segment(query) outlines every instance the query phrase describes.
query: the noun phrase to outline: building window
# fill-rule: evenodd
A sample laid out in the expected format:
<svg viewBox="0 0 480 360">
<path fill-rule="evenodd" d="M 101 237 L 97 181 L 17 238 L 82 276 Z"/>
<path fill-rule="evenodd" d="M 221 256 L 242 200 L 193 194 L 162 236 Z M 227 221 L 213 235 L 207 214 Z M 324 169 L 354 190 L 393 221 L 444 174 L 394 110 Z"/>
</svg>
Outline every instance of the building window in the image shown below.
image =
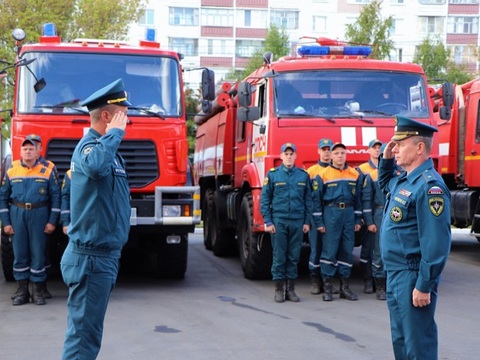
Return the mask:
<svg viewBox="0 0 480 360">
<path fill-rule="evenodd" d="M 271 10 L 271 23 L 274 25 L 285 29 L 292 30 L 298 29 L 298 11 L 276 10 Z"/>
<path fill-rule="evenodd" d="M 442 5 L 446 3 L 446 0 L 419 0 L 419 3 L 423 5 Z"/>
<path fill-rule="evenodd" d="M 444 29 L 445 17 L 425 16 L 420 16 L 419 18 L 418 27 L 418 31 L 421 33 L 425 33 L 432 34 L 430 33 L 438 34 L 442 34 L 444 33 Z"/>
<path fill-rule="evenodd" d="M 238 40 L 237 39 L 235 49 L 236 47 L 236 57 L 252 57 L 257 49 L 261 49 L 263 46 L 264 42 L 259 40 Z"/>
<path fill-rule="evenodd" d="M 403 5 L 405 0 L 390 0 L 391 5 L 392 4 Z"/>
<path fill-rule="evenodd" d="M 140 18 L 138 22 L 139 25 L 152 26 L 154 25 L 154 10 L 150 9 L 146 9 L 143 14 Z"/>
<path fill-rule="evenodd" d="M 173 7 L 169 7 L 169 25 L 178 26 L 198 26 L 199 22 L 199 10 L 196 8 L 189 8 Z"/>
<path fill-rule="evenodd" d="M 478 34 L 478 17 L 448 17 L 448 27 L 447 32 L 457 34 Z"/>
<path fill-rule="evenodd" d="M 402 29 L 403 19 L 398 19 L 392 18 L 392 24 L 390 28 L 390 34 L 402 34 Z"/>
<path fill-rule="evenodd" d="M 237 27 L 246 27 L 266 29 L 267 27 L 267 11 L 261 10 L 254 10 L 238 9 L 236 15 L 235 23 Z"/>
<path fill-rule="evenodd" d="M 198 56 L 198 39 L 184 38 L 169 38 L 169 48 L 186 56 Z"/>
<path fill-rule="evenodd" d="M 212 26 L 231 27 L 234 25 L 234 21 L 233 10 L 226 9 L 206 8 L 202 8 L 202 26 Z"/>
<path fill-rule="evenodd" d="M 327 28 L 327 17 L 323 16 L 313 16 L 312 25 L 312 29 L 313 31 L 322 32 L 326 32 Z"/>
<path fill-rule="evenodd" d="M 353 3 L 360 4 L 370 4 L 371 1 L 369 0 L 353 0 Z"/>
<path fill-rule="evenodd" d="M 449 4 L 479 4 L 479 0 L 449 0 Z"/>
<path fill-rule="evenodd" d="M 234 46 L 233 40 L 221 39 L 208 39 L 207 52 L 208 55 L 216 55 L 229 56 L 233 56 L 233 52 Z"/>
</svg>

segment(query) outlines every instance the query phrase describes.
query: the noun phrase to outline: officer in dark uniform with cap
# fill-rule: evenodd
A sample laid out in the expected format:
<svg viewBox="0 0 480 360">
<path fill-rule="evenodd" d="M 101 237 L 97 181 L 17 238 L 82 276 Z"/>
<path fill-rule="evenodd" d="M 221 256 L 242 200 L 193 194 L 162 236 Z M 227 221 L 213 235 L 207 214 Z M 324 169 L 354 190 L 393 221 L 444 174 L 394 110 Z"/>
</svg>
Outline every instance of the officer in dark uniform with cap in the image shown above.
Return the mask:
<svg viewBox="0 0 480 360">
<path fill-rule="evenodd" d="M 18 289 L 12 298 L 12 305 L 21 305 L 29 302 L 30 294 L 28 286 L 29 282 L 33 283 L 33 289 L 32 298 L 34 303 L 38 305 L 45 305 L 46 282 L 45 255 L 48 238 L 46 236 L 54 231 L 60 214 L 60 190 L 57 177 L 51 168 L 47 167 L 38 160 L 36 142 L 30 139 L 25 139 L 21 147 L 21 160 L 14 162 L 14 166 L 7 170 L 0 192 L 0 215 L 5 234 L 11 235 L 14 255 L 13 274 L 18 283 Z"/>
<path fill-rule="evenodd" d="M 295 302 L 301 301 L 294 291 L 295 281 L 297 277 L 297 267 L 300 256 L 303 239 L 303 235 L 309 231 L 312 213 L 312 199 L 310 179 L 306 171 L 295 166 L 296 148 L 293 143 L 287 143 L 281 146 L 282 165 L 269 171 L 264 180 L 261 199 L 261 211 L 266 227 L 265 231 L 271 234 L 273 251 L 272 277 L 275 284 L 275 302 L 282 302 L 289 300 Z M 285 291 L 285 280 L 286 282 L 286 294 Z"/>
<path fill-rule="evenodd" d="M 433 162 L 430 156 L 434 133 L 438 130 L 433 127 L 402 116 L 396 116 L 397 125 L 391 142 L 386 146 L 379 167 L 379 185 L 387 194 L 385 209 L 380 236 L 382 257 L 387 276 L 387 303 L 390 315 L 393 349 L 396 360 L 419 359 L 438 359 L 438 341 L 437 328 L 434 318 L 437 299 L 437 288 L 450 250 L 451 238 L 450 215 L 450 193 L 440 175 L 435 171 Z M 399 176 L 395 175 L 395 162 L 405 170 Z"/>
<path fill-rule="evenodd" d="M 128 238 L 130 219 L 129 187 L 124 160 L 117 151 L 124 136 L 128 119 L 126 114 L 129 106 L 122 79 L 119 79 L 99 90 L 80 103 L 87 107 L 90 114 L 91 128 L 75 148 L 71 162 L 71 181 L 69 242 L 61 261 L 61 268 L 64 281 L 69 288 L 69 296 L 67 302 L 67 328 L 62 359 L 95 359 L 100 349 L 103 332 L 104 319 L 111 291 L 116 281 L 121 251 Z"/>
</svg>

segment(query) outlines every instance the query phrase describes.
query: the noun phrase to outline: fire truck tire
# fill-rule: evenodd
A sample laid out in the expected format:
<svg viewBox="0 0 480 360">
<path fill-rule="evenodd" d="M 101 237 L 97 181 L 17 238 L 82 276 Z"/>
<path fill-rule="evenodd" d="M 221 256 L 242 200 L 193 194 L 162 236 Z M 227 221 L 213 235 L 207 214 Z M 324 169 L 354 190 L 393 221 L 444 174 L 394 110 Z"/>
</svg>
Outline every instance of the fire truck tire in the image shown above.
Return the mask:
<svg viewBox="0 0 480 360">
<path fill-rule="evenodd" d="M 212 219 L 214 199 L 214 189 L 207 189 L 205 192 L 202 209 L 204 232 L 203 230 L 204 240 L 204 245 L 207 250 L 212 250 L 212 230 L 213 232 L 212 223 L 213 219 Z"/>
<path fill-rule="evenodd" d="M 269 234 L 263 233 L 253 233 L 253 201 L 251 193 L 246 193 L 242 200 L 237 229 L 237 236 L 240 260 L 245 277 L 249 279 L 271 279 L 272 252 L 271 243 Z"/>
<path fill-rule="evenodd" d="M 188 248 L 188 233 L 184 234 L 180 234 L 181 238 L 181 242 L 178 244 L 171 244 L 163 243 L 161 248 L 157 255 L 157 273 L 158 277 L 166 279 L 183 279 L 187 270 Z"/>
<path fill-rule="evenodd" d="M 11 240 L 9 236 L 2 234 L 1 237 L 1 255 L 2 265 L 4 276 L 6 281 L 14 281 L 13 270 L 13 263 L 14 259 L 13 252 L 13 248 Z"/>
<path fill-rule="evenodd" d="M 209 219 L 211 220 L 211 225 L 210 229 L 212 250 L 215 256 L 223 257 L 224 256 L 230 256 L 236 254 L 236 244 L 234 240 L 235 234 L 234 229 L 228 228 L 222 228 L 220 225 L 218 210 L 214 200 L 211 215 Z"/>
</svg>

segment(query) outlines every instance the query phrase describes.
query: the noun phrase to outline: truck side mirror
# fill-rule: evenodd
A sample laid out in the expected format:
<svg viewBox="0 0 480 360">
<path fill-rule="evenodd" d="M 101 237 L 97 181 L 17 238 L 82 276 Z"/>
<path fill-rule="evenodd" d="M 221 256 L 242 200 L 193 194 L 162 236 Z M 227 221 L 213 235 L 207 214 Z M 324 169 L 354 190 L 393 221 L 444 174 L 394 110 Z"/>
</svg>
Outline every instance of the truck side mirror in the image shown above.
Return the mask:
<svg viewBox="0 0 480 360">
<path fill-rule="evenodd" d="M 442 86 L 442 98 L 444 106 L 450 108 L 453 106 L 454 102 L 454 89 L 453 84 L 449 82 L 445 82 Z"/>
<path fill-rule="evenodd" d="M 445 120 L 450 120 L 452 111 L 451 107 L 443 106 L 441 106 L 440 109 L 439 113 L 440 115 L 440 119 Z"/>
<path fill-rule="evenodd" d="M 247 82 L 241 82 L 238 87 L 238 103 L 240 107 L 246 107 L 250 106 L 252 98 L 251 95 L 254 92 L 255 88 L 254 86 Z"/>
<path fill-rule="evenodd" d="M 209 101 L 213 101 L 215 98 L 215 86 L 214 73 L 212 70 L 208 69 L 204 69 L 202 72 L 202 88 L 201 86 L 203 99 Z"/>
</svg>

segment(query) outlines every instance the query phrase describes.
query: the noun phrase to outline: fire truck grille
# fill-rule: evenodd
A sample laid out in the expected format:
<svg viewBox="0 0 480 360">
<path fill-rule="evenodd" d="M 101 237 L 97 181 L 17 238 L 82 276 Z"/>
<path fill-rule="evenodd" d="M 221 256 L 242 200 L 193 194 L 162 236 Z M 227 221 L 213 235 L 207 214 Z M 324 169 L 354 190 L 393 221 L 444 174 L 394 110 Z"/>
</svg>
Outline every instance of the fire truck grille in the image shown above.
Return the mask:
<svg viewBox="0 0 480 360">
<path fill-rule="evenodd" d="M 142 188 L 155 181 L 159 176 L 159 171 L 157 154 L 154 142 L 146 141 L 124 140 L 120 146 L 120 152 L 126 163 L 126 168 L 129 180 L 129 186 L 132 188 Z M 63 179 L 64 174 L 70 167 L 71 157 L 75 147 L 78 143 L 78 139 L 67 140 L 65 139 L 53 139 L 49 141 L 46 153 L 46 158 L 55 164 L 59 173 L 61 179 Z"/>
</svg>

